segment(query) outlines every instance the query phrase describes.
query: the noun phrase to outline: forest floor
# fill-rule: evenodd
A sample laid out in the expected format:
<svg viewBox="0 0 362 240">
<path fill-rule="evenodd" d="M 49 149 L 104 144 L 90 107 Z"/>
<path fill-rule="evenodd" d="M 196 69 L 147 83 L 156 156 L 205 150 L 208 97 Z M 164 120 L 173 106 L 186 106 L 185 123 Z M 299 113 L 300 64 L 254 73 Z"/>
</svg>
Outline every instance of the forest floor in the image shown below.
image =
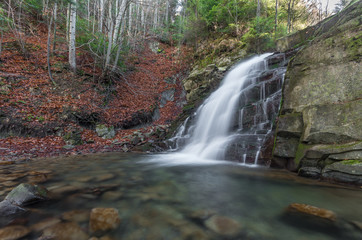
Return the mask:
<svg viewBox="0 0 362 240">
<path fill-rule="evenodd" d="M 0 55 L 0 163 L 24 160 L 37 157 L 46 157 L 64 154 L 82 154 L 107 151 L 128 151 L 139 145 L 156 142 L 158 137 L 167 131 L 166 125 L 176 118 L 183 108 L 178 103 L 183 99 L 181 81 L 187 71 L 191 54 L 185 46 L 181 48 L 160 43 L 156 52 L 152 52 L 147 42 L 141 48 L 126 57 L 124 73 L 115 78 L 101 78 L 101 69 L 95 65 L 92 57 L 86 52 L 78 49 L 77 60 L 78 74 L 73 74 L 69 69 L 67 51 L 67 45 L 59 40 L 50 59 L 52 73 L 56 86 L 52 84 L 48 74 L 47 61 L 47 30 L 45 26 L 39 25 L 36 32 L 23 37 L 25 43 L 23 52 L 16 37 L 10 33 L 5 33 L 2 40 L 2 51 Z M 116 135 L 110 139 L 104 139 L 98 136 L 95 130 L 97 123 L 115 127 Z M 160 108 L 161 94 L 168 90 L 174 91 L 173 100 L 167 101 Z M 70 136 L 78 136 L 80 140 L 78 145 L 66 143 Z M 154 120 L 155 112 L 159 112 L 158 119 Z"/>
</svg>

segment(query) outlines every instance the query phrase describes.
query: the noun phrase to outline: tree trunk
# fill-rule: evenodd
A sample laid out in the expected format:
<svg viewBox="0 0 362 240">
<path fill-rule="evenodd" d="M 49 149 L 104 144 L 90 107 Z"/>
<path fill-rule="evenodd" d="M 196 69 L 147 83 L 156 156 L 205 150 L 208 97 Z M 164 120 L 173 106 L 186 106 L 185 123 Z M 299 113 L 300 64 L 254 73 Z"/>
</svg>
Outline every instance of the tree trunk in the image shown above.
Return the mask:
<svg viewBox="0 0 362 240">
<path fill-rule="evenodd" d="M 153 28 L 154 29 L 156 29 L 158 26 L 158 21 L 157 23 L 158 19 L 158 0 L 156 0 L 154 12 Z"/>
<path fill-rule="evenodd" d="M 56 47 L 56 39 L 57 23 L 56 25 L 57 17 L 57 4 L 55 1 L 54 6 L 53 18 L 54 20 L 54 26 L 53 41 L 53 51 L 55 51 Z"/>
<path fill-rule="evenodd" d="M 276 0 L 275 5 L 275 24 L 274 35 L 274 39 L 276 39 L 277 35 L 277 28 L 278 20 L 277 22 L 278 18 L 278 0 Z"/>
<path fill-rule="evenodd" d="M 104 0 L 100 0 L 99 3 L 100 13 L 99 22 L 98 31 L 101 32 L 102 32 L 103 26 L 104 10 Z"/>
<path fill-rule="evenodd" d="M 106 55 L 106 59 L 104 67 L 105 71 L 109 68 L 108 67 L 110 61 L 112 45 L 113 41 L 112 42 L 113 30 L 113 26 L 112 9 L 112 1 L 109 1 L 109 6 L 108 23 L 108 46 Z"/>
<path fill-rule="evenodd" d="M 77 5 L 77 0 L 73 0 L 72 4 L 71 5 L 70 13 L 69 32 L 69 62 L 71 70 L 75 73 L 76 71 L 76 49 L 75 45 L 76 31 L 76 22 L 77 8 L 76 3 Z"/>
<path fill-rule="evenodd" d="M 287 30 L 289 34 L 290 33 L 291 19 L 291 1 L 293 0 L 289 0 L 288 5 L 288 11 L 287 9 L 288 15 L 287 26 Z"/>
<path fill-rule="evenodd" d="M 257 3 L 257 8 L 256 17 L 259 18 L 260 16 L 260 0 L 258 0 Z"/>
<path fill-rule="evenodd" d="M 127 4 L 128 0 L 122 0 L 118 14 L 116 18 L 115 28 L 114 29 L 113 40 L 113 44 L 115 44 L 117 42 L 119 34 L 120 26 L 122 21 L 124 21 L 124 17 Z"/>
<path fill-rule="evenodd" d="M 72 4 L 68 3 L 67 13 L 66 26 L 66 32 L 67 32 L 66 36 L 66 40 L 69 45 L 69 34 L 70 18 L 71 5 Z"/>
<path fill-rule="evenodd" d="M 47 47 L 47 64 L 49 77 L 52 83 L 56 86 L 56 84 L 52 76 L 50 63 L 50 59 L 51 43 L 51 27 L 53 23 L 53 15 L 51 15 L 50 21 L 48 25 L 48 30 Z"/>
<path fill-rule="evenodd" d="M 2 46 L 3 36 L 3 32 L 4 31 L 0 30 L 0 57 L 2 52 Z"/>
</svg>

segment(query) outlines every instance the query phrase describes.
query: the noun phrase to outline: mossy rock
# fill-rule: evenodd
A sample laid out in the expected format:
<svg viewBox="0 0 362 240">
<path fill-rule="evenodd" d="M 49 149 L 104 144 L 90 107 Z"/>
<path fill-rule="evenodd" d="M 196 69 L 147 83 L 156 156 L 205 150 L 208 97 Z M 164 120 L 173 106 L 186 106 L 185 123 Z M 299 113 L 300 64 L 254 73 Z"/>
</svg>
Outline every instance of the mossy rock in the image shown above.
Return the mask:
<svg viewBox="0 0 362 240">
<path fill-rule="evenodd" d="M 15 188 L 6 196 L 5 201 L 7 201 L 15 205 L 20 206 L 24 206 L 37 202 L 47 200 L 49 199 L 49 195 L 47 189 L 37 185 L 28 184 L 22 183 Z"/>
</svg>

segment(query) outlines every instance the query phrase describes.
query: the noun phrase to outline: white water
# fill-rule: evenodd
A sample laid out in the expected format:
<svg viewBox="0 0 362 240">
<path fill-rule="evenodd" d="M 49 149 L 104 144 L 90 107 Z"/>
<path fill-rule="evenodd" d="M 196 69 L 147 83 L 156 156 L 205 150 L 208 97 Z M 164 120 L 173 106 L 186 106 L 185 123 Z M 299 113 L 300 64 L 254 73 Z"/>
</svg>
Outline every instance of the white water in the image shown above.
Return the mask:
<svg viewBox="0 0 362 240">
<path fill-rule="evenodd" d="M 249 60 L 241 63 L 228 73 L 217 90 L 203 103 L 197 111 L 197 120 L 193 131 L 188 143 L 181 152 L 181 153 L 194 156 L 203 159 L 223 159 L 225 147 L 232 137 L 230 134 L 230 129 L 235 111 L 237 107 L 242 88 L 249 75 L 250 75 L 256 72 L 266 70 L 266 65 L 265 58 L 271 55 L 271 52 L 260 56 L 256 56 Z"/>
</svg>

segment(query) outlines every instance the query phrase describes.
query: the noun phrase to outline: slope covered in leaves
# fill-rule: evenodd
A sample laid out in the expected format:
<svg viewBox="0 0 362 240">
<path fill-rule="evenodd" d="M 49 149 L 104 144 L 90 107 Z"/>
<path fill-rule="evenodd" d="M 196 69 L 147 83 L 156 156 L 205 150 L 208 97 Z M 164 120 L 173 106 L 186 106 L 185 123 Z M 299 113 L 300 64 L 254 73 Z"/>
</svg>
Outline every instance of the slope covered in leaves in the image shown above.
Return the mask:
<svg viewBox="0 0 362 240">
<path fill-rule="evenodd" d="M 38 25 L 38 33 L 24 37 L 26 50 L 22 52 L 18 42 L 12 34 L 4 34 L 2 45 L 3 49 L 0 58 L 0 160 L 17 159 L 55 155 L 67 153 L 71 154 L 104 151 L 128 150 L 132 135 L 136 130 L 131 128 L 136 127 L 138 132 L 149 132 L 154 126 L 167 124 L 179 114 L 182 108 L 175 103 L 182 97 L 181 77 L 187 66 L 187 51 L 185 47 L 181 49 L 164 44 L 160 44 L 157 53 L 152 52 L 149 48 L 147 43 L 138 51 L 127 57 L 126 61 L 128 70 L 122 75 L 110 78 L 101 78 L 101 72 L 97 67 L 89 54 L 78 49 L 77 61 L 78 71 L 76 75 L 71 73 L 68 66 L 66 43 L 57 43 L 57 49 L 50 58 L 52 74 L 57 86 L 53 85 L 50 80 L 46 63 L 47 45 L 47 35 L 45 26 Z M 167 102 L 165 106 L 159 109 L 160 115 L 157 121 L 140 126 L 143 115 L 152 115 L 159 107 L 161 93 L 169 89 L 175 89 L 175 100 Z M 68 132 L 79 131 L 84 144 L 70 149 L 62 148 L 66 144 L 63 138 Z M 116 128 L 116 136 L 112 139 L 103 139 L 97 136 L 95 129 L 95 124 L 105 124 Z M 141 143 L 145 143 L 150 139 L 142 139 Z"/>
</svg>

